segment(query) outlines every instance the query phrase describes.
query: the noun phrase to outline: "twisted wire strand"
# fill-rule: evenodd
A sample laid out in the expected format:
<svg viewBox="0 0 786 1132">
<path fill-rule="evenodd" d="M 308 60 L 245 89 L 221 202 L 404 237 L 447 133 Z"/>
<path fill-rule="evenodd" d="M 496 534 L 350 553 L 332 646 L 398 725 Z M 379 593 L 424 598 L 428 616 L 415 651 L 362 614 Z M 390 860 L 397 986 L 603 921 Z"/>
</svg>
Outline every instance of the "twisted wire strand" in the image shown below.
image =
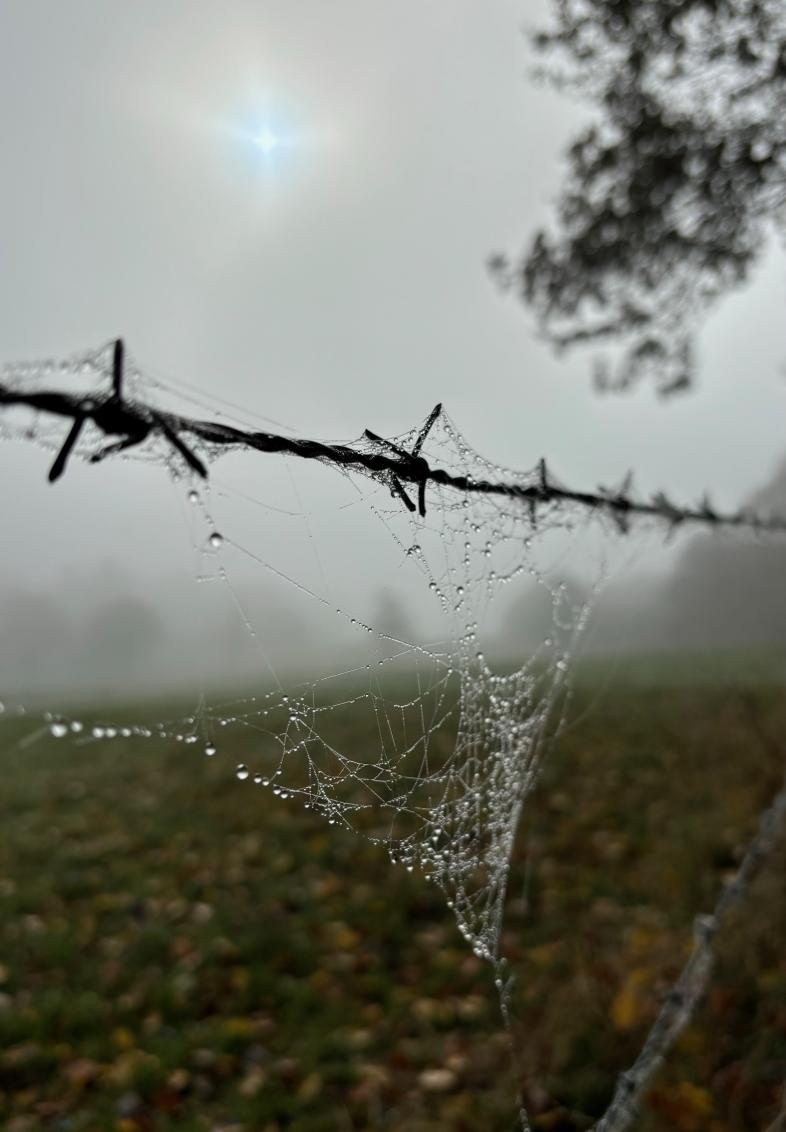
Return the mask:
<svg viewBox="0 0 786 1132">
<path fill-rule="evenodd" d="M 715 511 L 707 497 L 697 506 L 676 506 L 661 491 L 648 500 L 631 498 L 631 476 L 616 490 L 574 491 L 552 480 L 545 460 L 539 461 L 532 483 L 498 482 L 456 474 L 430 464 L 421 451 L 428 434 L 443 411 L 437 404 L 419 430 L 411 451 L 366 429 L 364 439 L 374 450 L 248 429 L 160 410 L 137 398 L 128 401 L 123 394 L 124 345 L 119 338 L 114 344 L 111 393 L 79 395 L 58 391 L 22 391 L 0 383 L 0 408 L 20 406 L 72 420 L 72 425 L 49 475 L 55 480 L 63 471 L 83 425 L 89 420 L 106 437 L 119 438 L 90 457 L 94 462 L 143 442 L 155 434 L 165 438 L 196 474 L 207 476 L 207 470 L 183 437 L 192 437 L 217 448 L 240 448 L 267 453 L 281 453 L 369 475 L 384 483 L 409 511 L 425 515 L 427 485 L 435 485 L 463 493 L 519 499 L 528 507 L 534 525 L 539 506 L 573 504 L 610 517 L 625 534 L 636 516 L 662 521 L 671 529 L 687 523 L 768 533 L 786 532 L 786 517 L 761 515 L 746 509 L 725 513 Z M 723 889 L 711 914 L 697 918 L 694 931 L 694 948 L 656 1020 L 634 1065 L 619 1078 L 609 1108 L 594 1127 L 596 1132 L 625 1132 L 636 1118 L 642 1093 L 703 997 L 715 960 L 713 941 L 730 908 L 744 900 L 755 873 L 786 826 L 786 782 L 760 818 L 757 831 L 733 879 Z M 408 495 L 403 484 L 416 488 L 417 506 Z M 786 1127 L 779 1118 L 772 1129 Z"/>
<path fill-rule="evenodd" d="M 0 407 L 22 406 L 73 420 L 72 428 L 49 476 L 55 480 L 62 472 L 82 424 L 89 421 L 106 436 L 122 438 L 90 458 L 94 461 L 141 443 L 156 433 L 165 437 L 196 472 L 206 477 L 208 472 L 186 444 L 183 435 L 194 437 L 217 448 L 240 448 L 267 453 L 280 453 L 370 475 L 384 482 L 409 510 L 425 515 L 425 489 L 431 484 L 461 493 L 518 499 L 529 507 L 532 523 L 536 524 L 538 508 L 550 504 L 572 504 L 610 517 L 625 534 L 633 518 L 642 517 L 663 521 L 671 530 L 687 523 L 767 533 L 786 532 L 786 516 L 764 516 L 744 508 L 727 513 L 716 511 L 706 496 L 697 506 L 676 506 L 662 491 L 647 499 L 631 498 L 629 475 L 620 489 L 573 490 L 558 483 L 551 478 L 545 460 L 538 462 L 536 482 L 526 484 L 475 478 L 432 466 L 420 451 L 425 439 L 443 409 L 437 404 L 420 430 L 411 453 L 367 429 L 363 437 L 376 446 L 374 450 L 263 431 L 246 430 L 226 424 L 160 410 L 137 399 L 125 400 L 122 389 L 124 348 L 120 338 L 114 344 L 113 387 L 109 394 L 78 395 L 60 391 L 23 391 L 0 383 Z M 418 508 L 403 489 L 403 483 L 417 488 Z"/>
</svg>

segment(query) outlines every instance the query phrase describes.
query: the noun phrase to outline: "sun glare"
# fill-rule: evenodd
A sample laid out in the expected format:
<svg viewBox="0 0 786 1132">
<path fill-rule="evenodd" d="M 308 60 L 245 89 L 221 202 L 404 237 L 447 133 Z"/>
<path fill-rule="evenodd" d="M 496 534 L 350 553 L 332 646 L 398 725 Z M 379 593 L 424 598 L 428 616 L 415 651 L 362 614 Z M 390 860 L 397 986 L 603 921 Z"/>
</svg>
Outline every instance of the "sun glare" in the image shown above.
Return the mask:
<svg viewBox="0 0 786 1132">
<path fill-rule="evenodd" d="M 270 156 L 282 147 L 282 140 L 278 134 L 269 126 L 265 126 L 254 136 L 254 142 L 257 148 L 266 156 Z"/>
<path fill-rule="evenodd" d="M 304 130 L 294 116 L 279 107 L 264 106 L 239 110 L 220 119 L 221 129 L 231 144 L 235 171 L 245 170 L 244 177 L 250 177 L 256 192 L 263 186 L 279 189 L 293 185 L 306 168 L 307 160 L 313 158 L 316 150 L 324 146 L 324 137 L 316 134 L 313 128 Z"/>
</svg>

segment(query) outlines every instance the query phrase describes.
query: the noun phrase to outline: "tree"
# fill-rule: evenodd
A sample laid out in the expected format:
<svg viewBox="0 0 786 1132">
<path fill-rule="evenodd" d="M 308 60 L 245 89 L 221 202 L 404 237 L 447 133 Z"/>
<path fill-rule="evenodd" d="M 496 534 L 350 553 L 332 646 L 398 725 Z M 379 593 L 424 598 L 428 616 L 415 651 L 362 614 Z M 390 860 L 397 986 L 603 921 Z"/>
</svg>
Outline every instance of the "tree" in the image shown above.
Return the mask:
<svg viewBox="0 0 786 1132">
<path fill-rule="evenodd" d="M 688 388 L 695 374 L 693 335 L 699 318 L 727 291 L 744 280 L 762 249 L 770 223 L 783 224 L 786 195 L 786 8 L 776 0 L 556 0 L 553 26 L 535 35 L 535 47 L 552 61 L 544 73 L 556 84 L 577 90 L 597 104 L 598 116 L 570 145 L 568 172 L 558 200 L 556 233 L 538 232 L 519 263 L 493 256 L 490 267 L 533 308 L 544 336 L 557 348 L 596 342 L 621 343 L 614 365 L 607 356 L 597 363 L 596 378 L 601 387 L 625 388 L 644 376 L 654 380 L 662 394 Z"/>
<path fill-rule="evenodd" d="M 383 588 L 377 594 L 375 611 L 372 618 L 372 622 L 377 631 L 381 633 L 394 642 L 415 642 L 419 635 L 415 629 L 407 606 L 401 597 L 391 589 Z"/>
</svg>

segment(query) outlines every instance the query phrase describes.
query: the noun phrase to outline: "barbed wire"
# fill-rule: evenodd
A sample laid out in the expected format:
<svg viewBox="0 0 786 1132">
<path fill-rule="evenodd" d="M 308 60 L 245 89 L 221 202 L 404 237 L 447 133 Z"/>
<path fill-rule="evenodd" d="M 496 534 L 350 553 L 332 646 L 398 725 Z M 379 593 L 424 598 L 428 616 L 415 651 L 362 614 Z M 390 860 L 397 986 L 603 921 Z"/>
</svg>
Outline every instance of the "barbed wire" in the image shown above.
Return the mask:
<svg viewBox="0 0 786 1132">
<path fill-rule="evenodd" d="M 706 496 L 696 507 L 677 506 L 661 491 L 649 499 L 634 499 L 630 473 L 618 488 L 578 491 L 567 488 L 551 476 L 544 458 L 540 460 L 530 483 L 495 481 L 456 474 L 431 464 L 421 451 L 442 410 L 441 404 L 436 405 L 418 431 L 410 449 L 366 429 L 362 438 L 369 448 L 242 429 L 235 426 L 169 412 L 124 395 L 125 350 L 122 338 L 112 344 L 111 389 L 105 393 L 79 395 L 61 391 L 16 389 L 0 382 L 0 408 L 20 406 L 72 420 L 71 426 L 49 472 L 50 483 L 59 480 L 86 424 L 90 423 L 110 441 L 88 458 L 95 463 L 141 444 L 157 435 L 169 443 L 195 475 L 208 479 L 208 468 L 188 442 L 188 437 L 218 448 L 229 448 L 290 455 L 368 474 L 385 484 L 410 512 L 426 515 L 426 490 L 430 484 L 463 493 L 519 499 L 528 508 L 533 526 L 537 523 L 538 509 L 547 505 L 573 504 L 610 517 L 624 534 L 635 517 L 657 519 L 674 529 L 683 524 L 698 524 L 768 533 L 786 533 L 786 516 L 763 516 L 747 508 L 725 513 L 717 511 Z M 625 1132 L 638 1116 L 641 1097 L 705 994 L 715 961 L 714 941 L 731 908 L 744 901 L 758 868 L 786 827 L 786 782 L 760 817 L 758 828 L 734 876 L 724 887 L 711 914 L 697 917 L 694 926 L 694 946 L 674 986 L 666 998 L 633 1066 L 619 1077 L 608 1109 L 594 1126 L 595 1132 Z M 786 1092 L 783 1111 L 771 1130 L 786 1128 Z M 415 502 L 406 491 L 414 488 Z"/>
<path fill-rule="evenodd" d="M 550 473 L 545 459 L 539 460 L 535 483 L 499 482 L 452 473 L 443 468 L 432 466 L 422 454 L 423 444 L 442 411 L 441 403 L 434 407 L 409 451 L 367 429 L 363 438 L 374 445 L 374 450 L 261 431 L 252 431 L 217 422 L 167 412 L 123 395 L 125 344 L 119 338 L 113 343 L 112 384 L 110 393 L 78 395 L 60 391 L 19 390 L 0 383 L 0 407 L 21 406 L 72 419 L 72 425 L 48 475 L 52 483 L 62 475 L 84 426 L 90 422 L 107 437 L 120 437 L 92 454 L 91 463 L 137 446 L 157 434 L 165 438 L 195 474 L 207 479 L 207 467 L 182 437 L 186 434 L 216 447 L 241 448 L 267 453 L 280 453 L 329 464 L 345 470 L 355 469 L 383 481 L 410 512 L 426 513 L 426 488 L 431 484 L 464 493 L 520 499 L 529 509 L 533 527 L 537 522 L 538 508 L 548 504 L 570 503 L 610 517 L 625 534 L 632 519 L 640 516 L 660 520 L 673 529 L 683 524 L 698 524 L 763 532 L 786 532 L 786 516 L 764 516 L 745 508 L 725 513 L 715 510 L 707 495 L 697 506 L 677 506 L 662 491 L 645 500 L 631 497 L 632 476 L 628 475 L 619 489 L 573 490 L 557 482 Z M 408 495 L 405 484 L 417 489 L 417 505 Z"/>
</svg>

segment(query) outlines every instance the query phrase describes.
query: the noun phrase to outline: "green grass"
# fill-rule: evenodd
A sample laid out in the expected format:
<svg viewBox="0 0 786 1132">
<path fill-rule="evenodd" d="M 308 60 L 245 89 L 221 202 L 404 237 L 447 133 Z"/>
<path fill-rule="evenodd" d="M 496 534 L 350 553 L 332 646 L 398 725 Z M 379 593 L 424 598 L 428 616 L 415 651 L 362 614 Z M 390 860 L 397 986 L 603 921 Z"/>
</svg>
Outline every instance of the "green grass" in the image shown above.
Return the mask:
<svg viewBox="0 0 786 1132">
<path fill-rule="evenodd" d="M 676 688 L 699 685 L 733 692 L 742 687 L 753 688 L 768 685 L 786 684 L 786 655 L 781 648 L 770 647 L 751 647 L 747 649 L 719 649 L 711 653 L 682 650 L 671 652 L 667 650 L 650 654 L 588 655 L 580 659 L 575 666 L 574 683 L 588 688 L 608 682 L 620 687 L 647 689 L 666 686 Z"/>
<path fill-rule="evenodd" d="M 490 970 L 467 950 L 436 890 L 416 875 L 391 866 L 385 852 L 294 804 L 234 778 L 234 764 L 250 754 L 235 737 L 211 760 L 198 748 L 172 742 L 122 740 L 81 746 L 47 739 L 18 747 L 31 726 L 7 721 L 0 732 L 2 776 L 0 859 L 0 1124 L 12 1132 L 272 1130 L 504 1130 L 515 1128 L 515 1088 L 521 1082 L 539 1129 L 579 1129 L 604 1108 L 617 1072 L 632 1061 L 665 990 L 686 957 L 693 914 L 708 910 L 782 775 L 786 696 L 775 686 L 638 687 L 636 680 L 604 687 L 604 681 L 579 681 L 567 728 L 527 809 L 512 870 L 503 947 L 516 975 L 512 1057 L 500 1018 Z M 648 1095 L 642 1129 L 747 1132 L 773 1120 L 786 1065 L 786 855 L 782 846 L 764 869 L 747 905 L 722 935 L 718 968 L 706 1003 Z M 375 741 L 374 721 L 359 711 L 341 723 L 359 752 Z"/>
</svg>

